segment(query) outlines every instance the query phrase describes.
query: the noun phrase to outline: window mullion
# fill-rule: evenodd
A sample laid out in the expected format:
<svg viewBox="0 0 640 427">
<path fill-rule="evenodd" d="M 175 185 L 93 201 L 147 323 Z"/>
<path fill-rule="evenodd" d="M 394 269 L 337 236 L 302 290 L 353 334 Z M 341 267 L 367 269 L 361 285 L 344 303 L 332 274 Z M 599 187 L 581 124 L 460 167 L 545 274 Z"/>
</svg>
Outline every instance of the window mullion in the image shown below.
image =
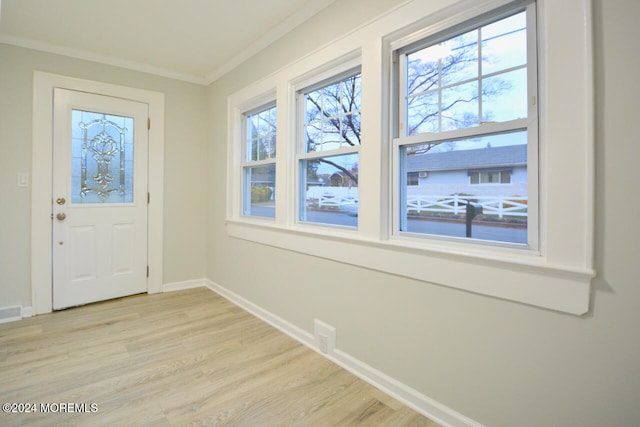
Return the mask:
<svg viewBox="0 0 640 427">
<path fill-rule="evenodd" d="M 442 132 L 442 112 L 443 114 L 442 107 L 442 70 L 442 59 L 439 59 L 438 62 L 438 132 Z"/>
<path fill-rule="evenodd" d="M 478 93 L 478 123 L 483 123 L 483 103 L 484 99 L 483 94 L 483 77 L 482 60 L 483 56 L 482 47 L 482 28 L 479 28 L 477 38 L 477 63 Z"/>
<path fill-rule="evenodd" d="M 334 150 L 324 151 L 315 151 L 304 153 L 298 153 L 297 158 L 299 160 L 315 159 L 325 157 L 330 157 L 348 154 L 358 153 L 360 150 L 360 146 L 353 146 L 349 147 L 346 147 Z"/>
<path fill-rule="evenodd" d="M 442 141 L 448 141 L 478 136 L 505 133 L 520 129 L 526 129 L 530 127 L 533 121 L 528 118 L 518 119 L 507 122 L 487 122 L 475 127 L 459 129 L 438 133 L 425 133 L 417 135 L 395 138 L 401 145 L 409 145 L 423 143 L 432 143 Z"/>
<path fill-rule="evenodd" d="M 406 55 L 395 55 L 395 62 L 398 68 L 397 79 L 398 90 L 397 97 L 398 103 L 397 107 L 399 111 L 397 127 L 397 136 L 405 136 L 408 117 L 407 116 L 407 108 L 408 98 L 407 94 L 408 90 L 406 59 Z"/>
<path fill-rule="evenodd" d="M 517 107 L 528 101 L 526 91 L 510 73 L 524 67 L 513 61 L 512 50 L 521 56 L 527 49 L 529 40 L 509 38 L 510 28 L 519 28 L 528 17 L 519 5 L 508 11 L 503 8 L 476 21 L 476 27 L 448 32 L 444 38 L 427 37 L 424 42 L 415 42 L 408 48 L 399 47 L 396 53 L 408 69 L 401 71 L 419 79 L 411 95 L 418 101 L 408 105 L 408 88 L 402 88 L 406 111 L 398 110 L 398 121 L 406 116 L 416 123 L 416 135 L 409 135 L 408 129 L 394 139 L 394 219 L 394 234 L 426 235 L 450 239 L 470 238 L 485 240 L 496 244 L 536 249 L 535 241 L 530 238 L 531 230 L 538 227 L 529 222 L 527 200 L 531 197 L 530 180 L 537 178 L 537 171 L 528 171 L 527 153 L 538 143 L 530 140 L 530 127 L 537 120 Z M 500 170 L 504 167 L 512 167 L 516 172 L 512 185 L 502 187 L 503 180 Z M 492 221 L 492 230 L 479 223 L 473 233 L 471 223 L 478 214 Z M 492 61 L 491 80 L 485 80 L 483 55 L 489 55 Z M 493 40 L 486 50 L 483 45 L 483 34 L 493 34 Z M 410 182 L 408 175 L 428 171 L 424 177 Z M 471 187 L 473 170 L 477 171 L 477 182 L 484 185 Z M 437 86 L 430 96 L 427 89 Z M 469 209 L 479 209 L 477 215 Z M 475 202 L 479 207 L 468 208 Z"/>
</svg>

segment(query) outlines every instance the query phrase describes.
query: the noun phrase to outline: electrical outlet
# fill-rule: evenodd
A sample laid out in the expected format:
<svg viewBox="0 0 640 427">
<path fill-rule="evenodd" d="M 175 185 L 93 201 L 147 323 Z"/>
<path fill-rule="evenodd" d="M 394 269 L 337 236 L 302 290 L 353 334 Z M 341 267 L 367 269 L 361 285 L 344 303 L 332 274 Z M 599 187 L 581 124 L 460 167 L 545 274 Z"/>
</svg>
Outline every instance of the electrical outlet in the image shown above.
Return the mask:
<svg viewBox="0 0 640 427">
<path fill-rule="evenodd" d="M 28 187 L 29 185 L 29 174 L 24 172 L 19 172 L 17 178 L 17 186 L 20 187 Z"/>
<path fill-rule="evenodd" d="M 325 354 L 330 354 L 334 351 L 336 344 L 336 328 L 321 321 L 315 318 L 314 323 L 314 332 L 315 342 L 317 347 L 319 351 Z"/>
<path fill-rule="evenodd" d="M 328 353 L 328 337 L 324 335 L 320 335 L 318 336 L 319 340 L 319 348 L 322 353 Z"/>
</svg>

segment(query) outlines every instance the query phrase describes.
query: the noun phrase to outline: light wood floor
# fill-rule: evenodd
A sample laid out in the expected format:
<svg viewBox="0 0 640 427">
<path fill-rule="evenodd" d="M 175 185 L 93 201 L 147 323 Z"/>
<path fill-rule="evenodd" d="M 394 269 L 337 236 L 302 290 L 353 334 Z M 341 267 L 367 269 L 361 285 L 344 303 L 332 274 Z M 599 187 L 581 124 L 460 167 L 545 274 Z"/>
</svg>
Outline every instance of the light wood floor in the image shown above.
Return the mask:
<svg viewBox="0 0 640 427">
<path fill-rule="evenodd" d="M 96 413 L 0 413 L 0 426 L 74 426 L 332 426 L 438 426 L 432 422 L 391 398 L 282 333 L 207 289 L 194 289 L 175 293 L 136 296 L 72 309 L 0 325 L 0 403 L 18 402 L 35 404 L 39 411 L 41 403 L 55 404 L 49 407 L 60 410 L 60 403 L 95 403 L 98 409 Z"/>
</svg>

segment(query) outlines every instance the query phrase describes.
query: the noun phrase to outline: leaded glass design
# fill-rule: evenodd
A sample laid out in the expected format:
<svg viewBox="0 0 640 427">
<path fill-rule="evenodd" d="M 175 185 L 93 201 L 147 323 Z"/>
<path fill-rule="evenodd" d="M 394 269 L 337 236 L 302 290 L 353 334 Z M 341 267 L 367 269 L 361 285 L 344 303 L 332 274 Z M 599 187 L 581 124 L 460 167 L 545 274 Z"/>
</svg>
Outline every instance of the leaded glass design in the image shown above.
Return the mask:
<svg viewBox="0 0 640 427">
<path fill-rule="evenodd" d="M 72 203 L 84 204 L 91 203 L 95 204 L 110 203 L 133 203 L 133 154 L 134 140 L 133 136 L 134 118 L 72 109 Z"/>
</svg>

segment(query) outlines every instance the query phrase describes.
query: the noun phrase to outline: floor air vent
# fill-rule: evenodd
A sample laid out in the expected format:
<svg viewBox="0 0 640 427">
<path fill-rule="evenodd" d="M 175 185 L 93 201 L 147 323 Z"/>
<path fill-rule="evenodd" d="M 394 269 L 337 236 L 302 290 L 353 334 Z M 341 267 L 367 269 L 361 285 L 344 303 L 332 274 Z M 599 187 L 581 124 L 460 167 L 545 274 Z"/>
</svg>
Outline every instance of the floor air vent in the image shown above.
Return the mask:
<svg viewBox="0 0 640 427">
<path fill-rule="evenodd" d="M 0 323 L 2 323 L 20 320 L 22 319 L 21 310 L 21 306 L 13 306 L 9 307 L 0 308 Z"/>
</svg>

